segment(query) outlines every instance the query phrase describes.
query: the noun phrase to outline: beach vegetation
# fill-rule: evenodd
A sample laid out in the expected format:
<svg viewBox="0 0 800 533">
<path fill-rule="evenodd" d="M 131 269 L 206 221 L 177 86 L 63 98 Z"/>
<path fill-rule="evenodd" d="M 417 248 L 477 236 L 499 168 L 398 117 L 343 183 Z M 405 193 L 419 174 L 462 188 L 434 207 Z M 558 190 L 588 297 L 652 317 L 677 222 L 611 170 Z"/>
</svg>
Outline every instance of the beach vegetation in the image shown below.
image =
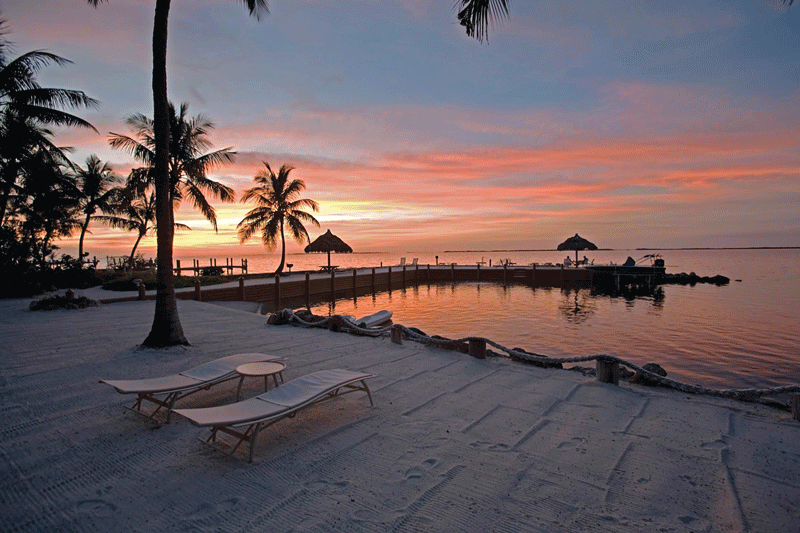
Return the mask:
<svg viewBox="0 0 800 533">
<path fill-rule="evenodd" d="M 32 301 L 29 307 L 32 311 L 42 310 L 81 309 L 99 306 L 97 301 L 82 296 L 77 298 L 72 293 L 64 295 L 56 295 Z"/>
<path fill-rule="evenodd" d="M 114 210 L 115 205 L 123 200 L 123 190 L 120 177 L 114 173 L 108 163 L 104 163 L 95 155 L 91 155 L 86 159 L 85 168 L 76 166 L 76 185 L 80 193 L 79 205 L 84 217 L 81 223 L 78 252 L 79 267 L 83 267 L 84 249 L 84 239 L 91 221 L 97 218 L 98 210 L 108 213 Z"/>
<path fill-rule="evenodd" d="M 151 187 L 142 187 L 135 185 L 142 182 L 135 175 L 137 171 L 135 168 L 126 188 L 122 190 L 122 194 L 115 205 L 111 205 L 111 214 L 95 217 L 110 227 L 138 233 L 129 256 L 127 269 L 132 270 L 142 266 L 143 261 L 137 261 L 136 251 L 141 240 L 149 233 L 157 231 L 156 222 L 155 193 Z M 192 229 L 188 226 L 180 223 L 174 223 L 175 229 Z"/>
<path fill-rule="evenodd" d="M 82 193 L 76 182 L 75 168 L 66 155 L 69 150 L 56 146 L 50 126 L 94 128 L 89 122 L 69 112 L 76 109 L 96 107 L 98 102 L 81 91 L 66 89 L 42 87 L 37 78 L 42 69 L 51 65 L 64 66 L 71 62 L 55 54 L 39 50 L 28 52 L 14 58 L 10 55 L 11 43 L 5 38 L 8 23 L 0 18 L 0 274 L 4 279 L 2 297 L 22 296 L 38 293 L 61 281 L 64 273 L 72 270 L 73 260 L 55 260 L 56 240 L 71 234 L 80 227 L 80 212 Z"/>
<path fill-rule="evenodd" d="M 174 208 L 178 208 L 184 199 L 188 199 L 217 230 L 216 211 L 205 196 L 210 195 L 224 202 L 234 202 L 235 194 L 232 188 L 206 176 L 209 170 L 234 160 L 235 153 L 229 147 L 204 153 L 213 146 L 208 136 L 214 125 L 204 114 L 188 117 L 188 104 L 183 102 L 177 110 L 173 104 L 169 103 L 170 142 L 169 147 L 169 168 L 171 201 Z M 136 114 L 127 118 L 125 123 L 136 131 L 134 136 L 112 133 L 108 143 L 114 148 L 125 150 L 145 166 L 135 170 L 129 177 L 129 189 L 145 190 L 155 186 L 154 164 L 155 158 L 154 121 L 143 114 Z"/>
<path fill-rule="evenodd" d="M 316 218 L 305 210 L 318 211 L 318 203 L 314 200 L 298 197 L 306 187 L 304 180 L 288 178 L 294 167 L 283 164 L 276 175 L 267 161 L 263 161 L 264 167 L 253 179 L 258 186 L 246 190 L 240 200 L 245 203 L 253 199 L 257 206 L 249 211 L 237 226 L 240 243 L 244 243 L 256 233 L 260 231 L 262 242 L 266 249 L 271 251 L 275 249 L 280 237 L 281 249 L 281 261 L 274 274 L 281 274 L 285 265 L 286 246 L 285 239 L 285 229 L 289 230 L 290 236 L 299 244 L 309 243 L 310 239 L 303 223 L 310 223 L 316 226 L 320 225 Z"/>
<path fill-rule="evenodd" d="M 144 271 L 140 272 L 131 272 L 118 274 L 112 279 L 105 281 L 102 286 L 104 290 L 117 291 L 134 291 L 138 290 L 138 283 L 144 285 L 146 290 L 154 292 L 157 288 L 157 277 L 155 272 L 151 271 Z M 194 287 L 196 281 L 200 281 L 202 286 L 207 286 L 216 285 L 233 281 L 234 277 L 227 277 L 220 274 L 203 275 L 197 276 L 175 276 L 175 284 L 176 288 L 185 288 Z"/>
<path fill-rule="evenodd" d="M 65 150 L 53 144 L 50 126 L 80 127 L 94 129 L 89 122 L 67 111 L 82 108 L 96 107 L 98 102 L 81 91 L 57 88 L 42 87 L 37 80 L 37 75 L 41 69 L 50 65 L 64 66 L 71 62 L 55 54 L 39 50 L 29 52 L 12 59 L 8 57 L 11 44 L 5 37 L 8 25 L 4 19 L 0 19 L 0 140 L 0 221 L 5 224 L 8 216 L 9 206 L 20 189 L 20 181 L 32 178 L 31 165 L 40 166 L 43 154 L 52 161 L 67 162 Z"/>
</svg>

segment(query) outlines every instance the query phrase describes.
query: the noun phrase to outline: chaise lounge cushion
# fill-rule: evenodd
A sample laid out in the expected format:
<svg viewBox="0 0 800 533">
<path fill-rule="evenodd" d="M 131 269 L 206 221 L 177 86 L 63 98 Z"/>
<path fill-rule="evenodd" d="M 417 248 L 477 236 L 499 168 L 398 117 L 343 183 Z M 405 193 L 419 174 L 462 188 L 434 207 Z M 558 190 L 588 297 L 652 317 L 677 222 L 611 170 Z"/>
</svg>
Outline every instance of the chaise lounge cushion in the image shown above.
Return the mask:
<svg viewBox="0 0 800 533">
<path fill-rule="evenodd" d="M 188 418 L 195 425 L 204 427 L 237 426 L 286 415 L 308 405 L 330 393 L 351 383 L 375 376 L 371 374 L 341 369 L 334 369 L 320 371 L 298 378 L 254 398 L 228 405 L 200 408 L 175 409 L 176 413 Z"/>
</svg>

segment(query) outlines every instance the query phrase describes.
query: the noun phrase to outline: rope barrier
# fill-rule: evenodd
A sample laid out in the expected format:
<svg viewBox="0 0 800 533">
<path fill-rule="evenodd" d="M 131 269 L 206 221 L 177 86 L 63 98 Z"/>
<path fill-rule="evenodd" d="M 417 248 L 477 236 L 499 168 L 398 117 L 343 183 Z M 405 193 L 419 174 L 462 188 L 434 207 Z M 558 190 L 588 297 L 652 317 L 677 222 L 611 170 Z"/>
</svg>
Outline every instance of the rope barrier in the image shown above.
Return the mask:
<svg viewBox="0 0 800 533">
<path fill-rule="evenodd" d="M 453 340 L 444 338 L 428 336 L 400 324 L 378 328 L 362 328 L 347 317 L 340 317 L 344 321 L 343 329 L 359 334 L 377 337 L 387 335 L 392 327 L 400 327 L 405 337 L 415 342 L 444 347 L 451 347 L 474 341 L 481 341 L 513 357 L 530 362 L 550 365 L 568 363 L 580 363 L 592 361 L 602 361 L 616 363 L 639 373 L 650 381 L 665 387 L 686 393 L 711 396 L 744 401 L 755 401 L 761 397 L 791 393 L 800 393 L 800 385 L 792 385 L 761 389 L 713 389 L 700 386 L 687 384 L 659 375 L 631 362 L 612 355 L 602 354 L 574 357 L 566 357 L 554 358 L 534 355 L 508 348 L 487 338 L 471 336 Z M 293 311 L 286 309 L 291 314 L 289 321 L 309 327 L 327 327 L 332 316 L 316 322 L 309 322 L 299 317 Z"/>
</svg>

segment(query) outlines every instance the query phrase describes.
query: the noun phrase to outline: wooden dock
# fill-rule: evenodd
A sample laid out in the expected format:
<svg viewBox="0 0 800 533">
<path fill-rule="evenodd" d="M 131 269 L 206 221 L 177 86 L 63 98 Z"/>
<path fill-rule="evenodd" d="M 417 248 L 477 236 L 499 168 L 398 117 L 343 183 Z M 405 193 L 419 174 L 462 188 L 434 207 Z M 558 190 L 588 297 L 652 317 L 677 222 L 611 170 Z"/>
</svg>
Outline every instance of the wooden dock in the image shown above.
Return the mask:
<svg viewBox="0 0 800 533">
<path fill-rule="evenodd" d="M 565 267 L 561 265 L 540 265 L 489 267 L 466 265 L 412 265 L 350 269 L 327 272 L 298 272 L 259 279 L 246 280 L 242 277 L 230 283 L 204 287 L 196 280 L 194 289 L 179 289 L 175 292 L 178 298 L 206 301 L 243 301 L 264 303 L 267 310 L 279 310 L 286 306 L 299 307 L 342 298 L 356 298 L 376 293 L 403 289 L 424 284 L 482 281 L 509 284 L 522 284 L 534 287 L 558 287 L 568 284 L 591 285 L 592 273 L 586 269 Z M 154 298 L 154 294 L 141 294 L 137 296 L 103 299 L 104 304 L 117 301 Z M 196 266 L 181 270 L 195 270 Z"/>
<path fill-rule="evenodd" d="M 241 264 L 235 264 L 233 258 L 226 258 L 225 266 L 218 266 L 216 258 L 210 258 L 208 266 L 201 266 L 200 261 L 196 259 L 192 259 L 192 267 L 182 267 L 180 260 L 175 260 L 176 266 L 173 270 L 177 275 L 182 275 L 183 271 L 193 272 L 194 276 L 207 275 L 220 275 L 225 274 L 230 275 L 235 274 L 237 269 L 244 274 L 248 274 L 247 258 L 241 259 Z"/>
</svg>

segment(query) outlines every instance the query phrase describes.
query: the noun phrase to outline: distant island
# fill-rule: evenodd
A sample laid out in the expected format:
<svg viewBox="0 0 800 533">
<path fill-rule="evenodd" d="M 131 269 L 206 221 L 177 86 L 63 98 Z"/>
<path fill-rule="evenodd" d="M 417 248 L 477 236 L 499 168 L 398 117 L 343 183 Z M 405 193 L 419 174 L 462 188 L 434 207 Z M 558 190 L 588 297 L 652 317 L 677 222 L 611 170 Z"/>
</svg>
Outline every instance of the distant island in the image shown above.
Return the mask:
<svg viewBox="0 0 800 533">
<path fill-rule="evenodd" d="M 800 246 L 763 246 L 741 247 L 661 247 L 655 246 L 653 247 L 621 248 L 617 249 L 611 248 L 598 248 L 597 251 L 608 251 L 631 250 L 641 251 L 654 250 L 761 250 L 784 249 L 800 249 Z M 508 249 L 486 250 L 445 250 L 440 253 L 474 253 L 481 252 L 485 253 L 514 252 L 533 252 L 552 251 L 556 248 L 548 248 L 544 249 Z"/>
</svg>

